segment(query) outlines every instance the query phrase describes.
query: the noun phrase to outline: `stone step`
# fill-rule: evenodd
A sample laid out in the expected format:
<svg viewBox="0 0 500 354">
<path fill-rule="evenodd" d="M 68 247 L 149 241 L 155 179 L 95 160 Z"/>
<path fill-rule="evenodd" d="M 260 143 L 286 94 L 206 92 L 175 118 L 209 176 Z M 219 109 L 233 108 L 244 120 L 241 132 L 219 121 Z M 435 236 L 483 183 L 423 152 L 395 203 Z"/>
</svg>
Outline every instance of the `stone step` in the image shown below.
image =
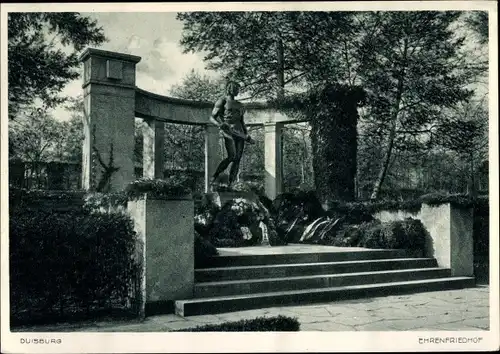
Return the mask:
<svg viewBox="0 0 500 354">
<path fill-rule="evenodd" d="M 302 263 L 337 262 L 344 261 L 370 260 L 394 258 L 402 258 L 411 257 L 410 253 L 406 250 L 399 249 L 383 250 L 377 250 L 352 251 L 330 252 L 302 253 L 274 254 L 231 255 L 225 255 L 212 257 L 210 261 L 210 267 L 227 267 L 240 266 L 263 265 Z"/>
<path fill-rule="evenodd" d="M 175 311 L 177 315 L 186 316 L 205 314 L 211 314 L 278 306 L 311 303 L 329 302 L 350 299 L 411 293 L 465 288 L 475 286 L 475 280 L 471 277 L 449 277 L 443 278 L 384 283 L 326 288 L 251 294 L 181 300 L 175 301 Z"/>
<path fill-rule="evenodd" d="M 271 278 L 279 278 L 299 276 L 347 273 L 354 273 L 375 271 L 420 268 L 428 268 L 437 267 L 437 261 L 433 258 L 397 258 L 395 259 L 363 260 L 353 261 L 287 264 L 226 267 L 199 269 L 195 269 L 195 282 L 202 282 L 220 281 L 231 280 L 241 280 Z"/>
<path fill-rule="evenodd" d="M 424 269 L 384 270 L 385 271 L 319 275 L 279 278 L 273 278 L 230 281 L 224 281 L 200 283 L 195 284 L 194 293 L 194 298 L 225 296 L 245 294 L 272 292 L 317 288 L 328 288 L 345 286 L 382 283 L 439 278 L 451 276 L 451 272 L 449 269 L 439 268 L 422 268 Z"/>
</svg>

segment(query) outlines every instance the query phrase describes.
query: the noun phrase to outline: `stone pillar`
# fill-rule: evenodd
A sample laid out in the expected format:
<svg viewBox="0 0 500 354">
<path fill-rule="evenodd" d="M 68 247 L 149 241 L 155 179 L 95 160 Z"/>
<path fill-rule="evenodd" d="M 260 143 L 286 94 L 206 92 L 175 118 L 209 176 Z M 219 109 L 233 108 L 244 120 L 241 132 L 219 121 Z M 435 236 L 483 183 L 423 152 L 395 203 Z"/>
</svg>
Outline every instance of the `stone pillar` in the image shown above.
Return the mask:
<svg viewBox="0 0 500 354">
<path fill-rule="evenodd" d="M 274 124 L 264 124 L 265 134 L 265 154 L 264 158 L 265 170 L 265 191 L 267 196 L 271 199 L 273 199 L 282 192 L 283 169 L 282 162 L 282 147 L 281 143 L 282 135 L 282 130 L 283 124 L 278 123 Z"/>
<path fill-rule="evenodd" d="M 88 48 L 80 58 L 84 65 L 84 73 L 83 82 L 85 115 L 82 172 L 82 187 L 86 190 L 115 191 L 121 190 L 134 179 L 133 151 L 134 147 L 135 92 L 136 64 L 142 59 L 136 56 Z"/>
<path fill-rule="evenodd" d="M 205 129 L 205 192 L 211 192 L 210 182 L 216 170 L 218 165 L 222 159 L 219 142 L 220 137 L 219 133 L 219 129 L 216 125 L 208 124 Z"/>
<path fill-rule="evenodd" d="M 165 131 L 163 122 L 153 119 L 146 119 L 143 126 L 143 177 L 148 178 L 164 178 L 164 147 L 165 143 L 164 141 Z"/>
<path fill-rule="evenodd" d="M 193 297 L 194 287 L 194 203 L 191 195 L 169 199 L 155 199 L 145 194 L 144 198 L 128 201 L 128 211 L 140 240 L 139 255 L 143 263 L 141 286 L 145 307 L 150 308 L 152 312 L 165 311 L 164 309 L 173 308 L 173 300 L 188 299 Z"/>
<path fill-rule="evenodd" d="M 430 238 L 427 243 L 426 255 L 437 259 L 439 267 L 450 268 L 452 276 L 473 276 L 473 210 L 470 208 L 463 208 L 449 203 L 436 206 L 432 206 L 425 204 L 422 205 L 420 218 L 424 226 L 429 231 Z"/>
</svg>

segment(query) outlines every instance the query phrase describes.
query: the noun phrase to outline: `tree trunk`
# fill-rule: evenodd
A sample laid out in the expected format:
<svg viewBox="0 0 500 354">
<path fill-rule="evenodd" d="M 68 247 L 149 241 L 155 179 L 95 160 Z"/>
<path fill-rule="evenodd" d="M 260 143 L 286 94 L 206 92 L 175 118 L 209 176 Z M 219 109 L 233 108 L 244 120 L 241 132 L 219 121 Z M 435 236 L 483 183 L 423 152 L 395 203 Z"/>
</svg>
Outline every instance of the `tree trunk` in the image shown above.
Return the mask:
<svg viewBox="0 0 500 354">
<path fill-rule="evenodd" d="M 382 186 L 386 176 L 391 158 L 394 145 L 394 141 L 396 137 L 397 124 L 399 115 L 400 107 L 404 85 L 405 71 L 403 67 L 399 76 L 397 85 L 396 100 L 394 107 L 393 116 L 391 120 L 390 132 L 389 134 L 387 147 L 377 179 L 375 182 L 372 194 L 370 199 L 374 200 L 378 199 L 380 192 Z M 406 62 L 407 48 L 407 40 L 405 40 L 403 51 L 403 62 Z"/>
<path fill-rule="evenodd" d="M 392 119 L 391 124 L 391 128 L 388 140 L 387 150 L 384 157 L 376 182 L 375 182 L 373 191 L 370 199 L 374 200 L 379 198 L 380 191 L 381 187 L 385 179 L 388 169 L 390 161 L 392 155 L 392 151 L 396 134 L 398 112 L 396 111 Z"/>
<path fill-rule="evenodd" d="M 475 178 L 474 161 L 474 157 L 472 151 L 470 154 L 470 175 L 469 182 L 468 195 L 472 197 L 476 197 L 477 195 L 476 182 Z"/>
<path fill-rule="evenodd" d="M 278 101 L 279 101 L 283 100 L 284 96 L 284 88 L 285 84 L 284 75 L 284 53 L 283 42 L 281 38 L 282 37 L 278 37 L 277 42 L 277 72 L 276 70 L 277 78 L 277 97 Z"/>
<path fill-rule="evenodd" d="M 304 184 L 305 182 L 305 160 L 303 157 L 301 164 L 301 184 Z"/>
</svg>

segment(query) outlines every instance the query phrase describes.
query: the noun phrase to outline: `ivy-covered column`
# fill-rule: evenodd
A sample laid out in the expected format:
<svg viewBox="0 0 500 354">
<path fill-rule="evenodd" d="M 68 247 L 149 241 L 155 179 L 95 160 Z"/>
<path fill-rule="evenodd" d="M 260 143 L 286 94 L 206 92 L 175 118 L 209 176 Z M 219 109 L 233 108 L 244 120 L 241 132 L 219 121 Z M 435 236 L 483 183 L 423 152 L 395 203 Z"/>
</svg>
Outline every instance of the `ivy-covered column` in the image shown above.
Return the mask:
<svg viewBox="0 0 500 354">
<path fill-rule="evenodd" d="M 82 172 L 82 186 L 84 190 L 109 191 L 122 190 L 128 183 L 134 180 L 133 152 L 134 148 L 135 89 L 136 71 L 136 64 L 142 59 L 137 56 L 88 48 L 80 58 L 84 65 L 84 71 L 83 84 L 85 109 Z"/>
<path fill-rule="evenodd" d="M 329 87 L 323 91 L 320 97 L 322 106 L 311 117 L 311 139 L 313 155 L 313 165 L 316 189 L 319 197 L 323 203 L 333 200 L 351 201 L 355 199 L 355 183 L 357 156 L 357 127 L 358 115 L 357 108 L 363 93 L 360 89 L 354 89 L 338 87 Z"/>
</svg>

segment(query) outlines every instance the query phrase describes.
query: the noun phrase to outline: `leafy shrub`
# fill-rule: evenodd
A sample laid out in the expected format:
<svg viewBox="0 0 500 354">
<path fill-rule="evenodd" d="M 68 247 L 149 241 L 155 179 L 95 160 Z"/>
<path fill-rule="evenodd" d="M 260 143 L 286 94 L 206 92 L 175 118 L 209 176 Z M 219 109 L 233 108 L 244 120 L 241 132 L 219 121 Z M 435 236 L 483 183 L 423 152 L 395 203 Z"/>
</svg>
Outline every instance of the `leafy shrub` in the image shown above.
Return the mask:
<svg viewBox="0 0 500 354">
<path fill-rule="evenodd" d="M 276 229 L 279 237 L 287 242 L 298 242 L 308 224 L 325 215 L 325 213 L 318 199 L 313 191 L 300 191 L 295 193 L 285 193 L 278 195 L 272 204 L 273 219 L 275 220 Z"/>
<path fill-rule="evenodd" d="M 383 228 L 383 224 L 378 221 L 371 221 L 373 222 L 366 223 L 359 226 L 360 230 L 360 238 L 357 246 L 369 248 L 382 249 L 387 248 L 384 238 Z"/>
<path fill-rule="evenodd" d="M 428 232 L 420 220 L 411 218 L 406 218 L 405 220 L 399 221 L 402 232 L 401 235 L 401 240 L 396 244 L 400 244 L 398 248 L 403 248 L 409 250 L 423 251 L 426 245 L 426 241 L 428 238 Z"/>
<path fill-rule="evenodd" d="M 205 193 L 207 194 L 196 195 L 195 204 L 195 208 L 194 225 L 195 229 L 200 235 L 207 236 L 210 229 L 212 228 L 215 217 L 221 210 L 220 201 L 216 193 Z"/>
<path fill-rule="evenodd" d="M 273 220 L 269 212 L 260 201 L 252 201 L 242 198 L 236 198 L 227 202 L 216 215 L 211 227 L 208 232 L 208 239 L 217 247 L 235 247 L 248 246 L 258 244 L 262 241 L 263 237 L 262 231 L 259 223 L 263 222 L 267 229 L 269 240 L 271 245 L 282 244 L 286 244 L 276 233 Z"/>
<path fill-rule="evenodd" d="M 258 195 L 259 202 L 269 211 L 271 216 L 276 214 L 273 206 L 273 202 L 271 199 L 264 195 Z"/>
<path fill-rule="evenodd" d="M 373 224 L 370 222 L 360 224 L 346 224 L 342 223 L 336 231 L 331 233 L 323 240 L 322 244 L 328 244 L 340 247 L 355 247 L 359 245 L 362 240 L 365 233 L 365 229 L 369 228 Z"/>
<path fill-rule="evenodd" d="M 269 244 L 272 246 L 280 246 L 285 245 L 287 244 L 287 240 L 279 235 L 276 229 L 274 220 L 271 216 L 269 219 L 265 219 L 265 222 L 268 229 Z"/>
<path fill-rule="evenodd" d="M 204 325 L 193 328 L 173 331 L 174 332 L 242 332 L 246 331 L 263 332 L 268 332 L 277 331 L 279 332 L 300 331 L 300 324 L 297 319 L 285 316 L 276 316 L 274 317 L 260 317 L 249 320 L 243 320 L 214 325 Z"/>
<path fill-rule="evenodd" d="M 10 285 L 11 317 L 12 323 L 28 322 L 43 318 L 54 318 L 55 314 L 89 312 L 104 308 L 129 308 L 129 301 L 134 299 L 134 282 L 140 265 L 133 259 L 136 241 L 136 237 L 131 220 L 127 216 L 120 214 L 70 212 L 62 213 L 38 210 L 25 212 L 19 211 L 10 213 Z"/>
<path fill-rule="evenodd" d="M 360 224 L 345 224 L 338 229 L 336 233 L 324 239 L 322 243 L 342 247 L 360 247 L 380 249 L 403 249 L 415 251 L 423 251 L 426 243 L 427 232 L 420 220 L 409 218 L 402 221 L 386 222 L 383 223 L 378 220 L 373 220 L 369 222 L 364 222 Z"/>
<path fill-rule="evenodd" d="M 195 238 L 194 251 L 195 257 L 195 267 L 200 268 L 209 265 L 211 257 L 217 256 L 219 253 L 217 249 L 206 239 L 201 236 L 198 232 L 195 232 Z"/>
<path fill-rule="evenodd" d="M 133 199 L 142 198 L 146 194 L 151 197 L 158 199 L 181 197 L 191 193 L 190 182 L 187 178 L 183 179 L 176 178 L 158 179 L 141 178 L 127 185 L 125 191 L 129 199 Z"/>
</svg>

